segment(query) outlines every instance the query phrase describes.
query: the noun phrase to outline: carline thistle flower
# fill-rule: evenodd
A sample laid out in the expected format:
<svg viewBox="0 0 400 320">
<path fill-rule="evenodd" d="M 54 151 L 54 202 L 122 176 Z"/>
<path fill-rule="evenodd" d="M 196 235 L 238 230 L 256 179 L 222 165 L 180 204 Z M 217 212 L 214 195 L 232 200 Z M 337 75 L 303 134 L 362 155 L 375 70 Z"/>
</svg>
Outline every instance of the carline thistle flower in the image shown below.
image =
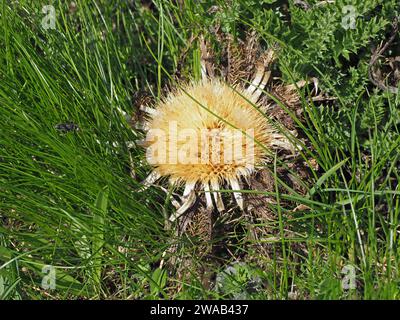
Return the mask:
<svg viewBox="0 0 400 320">
<path fill-rule="evenodd" d="M 229 185 L 239 207 L 244 208 L 243 199 L 240 191 L 242 179 L 246 179 L 265 161 L 272 149 L 281 148 L 292 150 L 293 146 L 287 139 L 273 128 L 257 102 L 270 76 L 270 72 L 265 70 L 267 65 L 272 61 L 274 52 L 269 49 L 258 63 L 253 81 L 247 88 L 239 86 L 232 87 L 218 78 L 208 78 L 205 63 L 202 59 L 202 81 L 188 83 L 173 90 L 152 109 L 147 107 L 149 118 L 146 126 L 147 132 L 145 144 L 147 162 L 153 167 L 153 171 L 144 182 L 144 186 L 149 186 L 161 177 L 168 177 L 171 184 L 185 185 L 182 202 L 175 215 L 171 217 L 172 221 L 188 210 L 196 200 L 196 190 L 200 189 L 204 190 L 207 206 L 211 210 L 214 206 L 212 197 L 219 211 L 225 210 L 220 190 Z"/>
</svg>

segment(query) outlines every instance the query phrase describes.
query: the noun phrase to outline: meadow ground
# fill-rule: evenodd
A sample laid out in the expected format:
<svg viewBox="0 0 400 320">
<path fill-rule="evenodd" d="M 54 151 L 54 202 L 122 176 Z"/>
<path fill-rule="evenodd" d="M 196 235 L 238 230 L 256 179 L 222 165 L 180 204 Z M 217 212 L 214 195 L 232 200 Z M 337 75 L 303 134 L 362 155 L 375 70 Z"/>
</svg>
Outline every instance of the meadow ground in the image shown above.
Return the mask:
<svg viewBox="0 0 400 320">
<path fill-rule="evenodd" d="M 0 5 L 0 296 L 4 299 L 222 299 L 238 298 L 261 299 L 396 299 L 400 297 L 399 252 L 400 96 L 400 40 L 396 18 L 400 13 L 398 0 L 307 1 L 255 0 L 219 1 L 108 1 L 3 1 Z M 215 59 L 223 65 L 226 56 L 252 33 L 257 34 L 257 43 L 263 48 L 279 45 L 279 54 L 273 69 L 273 82 L 279 85 L 317 78 L 321 100 L 311 84 L 294 88 L 300 99 L 295 110 L 275 95 L 269 96 L 282 116 L 274 120 L 279 130 L 286 131 L 278 120 L 283 119 L 298 131 L 297 142 L 304 146 L 295 158 L 277 152 L 250 188 L 244 190 L 246 201 L 254 207 L 244 213 L 236 207 L 228 190 L 222 192 L 228 208 L 224 214 L 213 213 L 211 221 L 201 210 L 191 217 L 188 232 L 181 233 L 165 222 L 175 209 L 171 202 L 174 189 L 166 193 L 157 185 L 139 193 L 141 183 L 152 170 L 146 162 L 143 148 L 125 143 L 142 139 L 143 131 L 132 129 L 120 110 L 135 116 L 138 98 L 144 94 L 156 101 L 178 81 L 201 78 L 199 38 L 203 34 L 215 53 Z M 262 209 L 253 210 L 256 202 Z"/>
</svg>

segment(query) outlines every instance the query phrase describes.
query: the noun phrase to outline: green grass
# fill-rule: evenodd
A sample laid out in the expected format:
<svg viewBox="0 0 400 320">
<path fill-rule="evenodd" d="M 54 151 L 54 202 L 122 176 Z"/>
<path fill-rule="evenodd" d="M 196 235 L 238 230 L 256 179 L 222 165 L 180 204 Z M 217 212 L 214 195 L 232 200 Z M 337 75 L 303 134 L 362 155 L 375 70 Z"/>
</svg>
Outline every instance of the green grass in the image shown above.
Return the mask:
<svg viewBox="0 0 400 320">
<path fill-rule="evenodd" d="M 388 11 L 400 10 L 395 1 L 387 1 L 372 27 L 369 22 L 343 34 L 336 16 L 336 38 L 316 39 L 325 25 L 316 18 L 333 13 L 332 7 L 322 7 L 306 13 L 289 3 L 293 21 L 291 28 L 278 12 L 282 1 L 233 1 L 229 7 L 222 1 L 187 1 L 183 9 L 173 1 L 155 1 L 149 8 L 138 1 L 77 1 L 76 12 L 62 1 L 53 1 L 56 12 L 56 29 L 42 29 L 42 1 L 2 1 L 0 8 L 0 218 L 0 297 L 4 299 L 100 299 L 184 299 L 244 297 L 255 299 L 398 299 L 400 294 L 399 269 L 399 225 L 400 202 L 398 186 L 399 176 L 399 96 L 376 91 L 364 75 L 370 41 L 376 46 L 390 29 Z M 125 142 L 139 140 L 143 133 L 132 131 L 119 109 L 133 113 L 135 92 L 146 90 L 159 99 L 179 65 L 184 76 L 198 79 L 200 55 L 196 41 L 190 43 L 190 37 L 206 33 L 218 52 L 218 42 L 208 30 L 217 21 L 225 31 L 239 38 L 245 29 L 256 29 L 264 46 L 273 42 L 281 42 L 282 50 L 277 69 L 287 83 L 314 75 L 320 79 L 322 90 L 338 98 L 335 106 L 309 104 L 307 90 L 302 90 L 304 121 L 293 117 L 298 129 L 313 147 L 303 149 L 299 158 L 316 160 L 320 169 L 312 171 L 312 179 L 305 181 L 288 167 L 292 162 L 277 158 L 268 168 L 274 179 L 274 190 L 268 194 L 276 201 L 269 208 L 277 219 L 259 222 L 239 219 L 234 230 L 214 240 L 219 243 L 229 243 L 233 256 L 224 256 L 210 267 L 219 274 L 229 266 L 235 266 L 235 272 L 225 276 L 220 290 L 205 286 L 196 273 L 206 262 L 196 256 L 196 248 L 204 244 L 201 239 L 175 236 L 174 231 L 164 228 L 164 219 L 174 211 L 165 193 L 154 187 L 139 193 L 140 183 L 151 170 L 143 161 L 145 152 L 140 148 L 128 149 Z M 178 243 L 177 257 L 190 257 L 193 270 L 182 280 L 158 266 L 164 252 L 172 243 Z M 279 178 L 278 169 L 286 167 L 307 191 L 305 197 Z M 42 289 L 43 269 L 48 264 L 56 269 L 56 289 Z M 344 266 L 355 267 L 356 289 L 344 290 L 342 284 Z M 383 2 L 370 0 L 363 6 L 357 1 L 353 2 L 365 16 Z M 80 129 L 65 133 L 55 129 L 56 124 L 74 122 Z M 254 226 L 267 231 L 263 238 L 253 239 L 251 231 Z M 223 8 L 214 16 L 206 11 L 214 4 Z M 260 254 L 259 244 L 269 247 L 269 254 Z M 311 208 L 305 211 L 293 211 L 300 203 Z M 131 158 L 135 169 L 136 181 L 130 176 Z M 345 59 L 350 54 L 358 61 L 358 65 Z M 257 282 L 255 290 L 247 290 L 250 282 Z M 366 40 L 360 29 L 372 34 Z"/>
</svg>

